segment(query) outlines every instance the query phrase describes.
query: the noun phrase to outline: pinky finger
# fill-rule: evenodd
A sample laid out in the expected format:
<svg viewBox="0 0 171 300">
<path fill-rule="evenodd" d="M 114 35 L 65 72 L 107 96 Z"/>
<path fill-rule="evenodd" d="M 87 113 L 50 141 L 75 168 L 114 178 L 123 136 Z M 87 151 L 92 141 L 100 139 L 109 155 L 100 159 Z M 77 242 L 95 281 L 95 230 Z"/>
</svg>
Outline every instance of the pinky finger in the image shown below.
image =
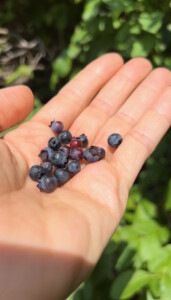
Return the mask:
<svg viewBox="0 0 171 300">
<path fill-rule="evenodd" d="M 149 109 L 143 116 L 137 124 L 128 134 L 124 139 L 123 142 L 114 154 L 111 162 L 113 166 L 118 169 L 120 175 L 122 180 L 126 183 L 129 191 L 140 170 L 146 160 L 153 151 L 169 128 L 171 124 L 171 87 L 167 87 L 165 90 Z"/>
</svg>

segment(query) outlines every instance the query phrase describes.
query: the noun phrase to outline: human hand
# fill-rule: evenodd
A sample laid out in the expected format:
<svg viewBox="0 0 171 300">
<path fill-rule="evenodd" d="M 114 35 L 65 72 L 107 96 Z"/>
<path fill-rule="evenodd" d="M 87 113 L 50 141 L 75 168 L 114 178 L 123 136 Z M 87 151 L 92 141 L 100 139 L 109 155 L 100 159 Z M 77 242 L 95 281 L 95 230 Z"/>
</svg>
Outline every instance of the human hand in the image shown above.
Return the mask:
<svg viewBox="0 0 171 300">
<path fill-rule="evenodd" d="M 117 54 L 107 54 L 92 62 L 72 80 L 28 122 L 24 123 L 14 130 L 4 135 L 0 141 L 0 237 L 1 241 L 0 248 L 0 288 L 1 300 L 51 300 L 64 299 L 84 280 L 98 260 L 103 250 L 119 223 L 125 210 L 129 191 L 139 171 L 147 158 L 155 148 L 169 127 L 171 119 L 171 74 L 167 69 L 159 68 L 153 71 L 149 61 L 142 58 L 135 58 L 124 64 L 121 57 Z M 96 163 L 88 164 L 66 184 L 51 193 L 40 192 L 35 183 L 28 177 L 28 170 L 34 164 L 40 164 L 39 151 L 46 146 L 49 139 L 53 135 L 51 130 L 48 126 L 53 119 L 60 120 L 64 123 L 64 129 L 70 131 L 74 137 L 85 133 L 89 140 L 89 145 L 96 145 L 106 149 L 106 158 Z M 33 95 L 27 87 L 20 86 L 0 90 L 1 111 L 0 126 L 2 131 L 18 123 L 28 115 L 33 107 Z M 110 134 L 115 132 L 121 134 L 123 142 L 115 152 L 107 143 L 107 139 Z"/>
</svg>

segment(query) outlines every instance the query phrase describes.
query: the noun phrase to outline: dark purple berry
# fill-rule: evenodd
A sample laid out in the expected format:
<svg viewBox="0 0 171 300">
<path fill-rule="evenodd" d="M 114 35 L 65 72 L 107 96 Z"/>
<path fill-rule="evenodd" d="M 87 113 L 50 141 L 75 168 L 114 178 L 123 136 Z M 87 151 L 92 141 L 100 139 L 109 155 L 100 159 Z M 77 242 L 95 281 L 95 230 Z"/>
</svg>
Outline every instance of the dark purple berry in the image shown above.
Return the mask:
<svg viewBox="0 0 171 300">
<path fill-rule="evenodd" d="M 50 174 L 52 172 L 53 166 L 51 162 L 45 162 L 40 165 L 44 168 L 45 174 Z"/>
<path fill-rule="evenodd" d="M 80 163 L 76 160 L 73 160 L 69 162 L 68 165 L 68 170 L 69 172 L 74 174 L 78 173 L 81 169 Z"/>
<path fill-rule="evenodd" d="M 70 147 L 69 147 L 65 145 L 66 146 L 62 146 L 57 150 L 63 152 L 67 155 L 68 158 L 70 151 Z"/>
<path fill-rule="evenodd" d="M 83 147 L 82 146 L 82 142 L 77 138 L 73 137 L 70 143 L 70 147 L 73 148 Z"/>
<path fill-rule="evenodd" d="M 88 141 L 87 136 L 84 135 L 86 134 L 82 134 L 79 136 L 79 140 L 82 142 L 82 146 L 83 148 L 87 146 L 88 145 Z"/>
<path fill-rule="evenodd" d="M 108 144 L 113 147 L 116 148 L 121 144 L 122 140 L 122 138 L 120 134 L 114 133 L 115 134 L 111 134 L 108 138 Z"/>
<path fill-rule="evenodd" d="M 100 160 L 105 157 L 105 150 L 102 148 L 100 148 L 96 146 L 91 146 L 91 147 L 87 149 L 83 152 L 83 156 L 85 160 L 91 163 L 96 162 Z"/>
<path fill-rule="evenodd" d="M 37 181 L 43 176 L 45 172 L 43 167 L 39 165 L 34 165 L 30 168 L 29 172 L 29 176 L 30 176 L 32 180 Z"/>
<path fill-rule="evenodd" d="M 87 161 L 91 163 L 96 162 L 99 160 L 99 155 L 95 154 L 97 155 L 93 155 L 90 151 L 91 150 L 87 149 L 83 152 L 83 158 Z"/>
<path fill-rule="evenodd" d="M 39 191 L 51 192 L 55 190 L 59 185 L 59 184 L 56 177 L 53 175 L 45 175 L 39 180 L 39 184 L 36 186 L 41 190 Z"/>
<path fill-rule="evenodd" d="M 101 160 L 102 159 L 105 157 L 105 150 L 103 148 L 99 148 L 98 150 L 98 154 Z"/>
<path fill-rule="evenodd" d="M 44 147 L 46 148 L 42 149 L 38 156 L 43 160 L 41 161 L 51 161 L 52 158 L 54 153 L 54 150 L 48 147 Z"/>
<path fill-rule="evenodd" d="M 66 144 L 70 143 L 70 142 L 72 138 L 72 136 L 70 132 L 68 131 L 64 131 L 60 133 L 58 137 L 60 140 L 62 144 Z"/>
<path fill-rule="evenodd" d="M 63 128 L 63 123 L 60 121 L 52 121 L 50 125 L 48 126 L 51 127 L 52 131 L 56 134 L 58 134 L 62 132 Z"/>
<path fill-rule="evenodd" d="M 83 157 L 83 152 L 82 148 L 71 148 L 70 151 L 69 157 L 74 160 L 81 160 Z"/>
<path fill-rule="evenodd" d="M 61 144 L 60 140 L 58 139 L 60 138 L 53 137 L 49 139 L 51 140 L 48 141 L 48 147 L 49 147 L 54 150 L 58 150 L 60 148 Z"/>
<path fill-rule="evenodd" d="M 61 168 L 65 167 L 66 163 L 67 165 L 68 160 L 67 155 L 63 152 L 62 152 L 59 151 L 55 152 L 53 156 L 52 161 L 53 166 Z"/>
<path fill-rule="evenodd" d="M 64 169 L 60 168 L 58 170 L 57 168 L 54 172 L 54 176 L 58 179 L 56 180 L 60 183 L 64 183 L 68 181 L 70 177 L 70 175 L 68 171 Z"/>
</svg>

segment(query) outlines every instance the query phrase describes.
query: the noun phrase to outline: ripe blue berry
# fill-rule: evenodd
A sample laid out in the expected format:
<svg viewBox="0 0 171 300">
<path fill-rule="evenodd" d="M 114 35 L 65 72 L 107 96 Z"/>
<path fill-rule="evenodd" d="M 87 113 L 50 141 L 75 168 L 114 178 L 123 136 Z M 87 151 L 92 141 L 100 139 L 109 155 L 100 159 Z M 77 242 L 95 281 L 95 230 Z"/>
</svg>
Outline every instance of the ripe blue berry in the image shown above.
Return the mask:
<svg viewBox="0 0 171 300">
<path fill-rule="evenodd" d="M 50 174 L 53 168 L 53 166 L 51 162 L 45 162 L 40 165 L 44 168 L 45 174 Z"/>
<path fill-rule="evenodd" d="M 51 192 L 55 190 L 59 185 L 59 184 L 56 177 L 53 175 L 45 175 L 39 180 L 39 184 L 36 186 L 41 190 L 39 191 Z"/>
<path fill-rule="evenodd" d="M 76 160 L 81 160 L 83 157 L 83 152 L 82 148 L 71 148 L 70 150 L 70 154 L 69 155 L 71 159 Z"/>
<path fill-rule="evenodd" d="M 66 146 L 62 146 L 57 150 L 63 152 L 67 155 L 68 158 L 70 151 L 70 147 L 69 147 L 65 145 Z"/>
<path fill-rule="evenodd" d="M 116 148 L 121 144 L 122 140 L 122 138 L 120 134 L 114 133 L 115 134 L 111 134 L 108 138 L 108 144 L 113 147 Z"/>
<path fill-rule="evenodd" d="M 52 158 L 54 153 L 54 150 L 48 147 L 44 147 L 46 148 L 42 149 L 38 156 L 43 160 L 41 161 L 51 161 Z"/>
<path fill-rule="evenodd" d="M 69 162 L 67 168 L 68 166 L 68 171 L 71 173 L 75 174 L 79 172 L 81 169 L 80 163 L 76 160 L 73 160 Z"/>
<path fill-rule="evenodd" d="M 87 146 L 88 145 L 88 141 L 87 136 L 84 135 L 86 134 L 82 134 L 79 136 L 79 140 L 82 142 L 82 146 L 83 148 Z"/>
<path fill-rule="evenodd" d="M 49 147 L 54 150 L 58 150 L 60 148 L 61 144 L 60 140 L 58 139 L 60 138 L 53 137 L 49 139 L 51 140 L 48 141 L 48 147 Z"/>
<path fill-rule="evenodd" d="M 71 141 L 72 137 L 71 133 L 68 131 L 62 131 L 59 135 L 58 137 L 60 140 L 62 144 L 67 144 Z"/>
<path fill-rule="evenodd" d="M 57 168 L 54 172 L 54 176 L 58 179 L 56 180 L 60 183 L 64 183 L 68 181 L 70 177 L 70 175 L 68 171 L 64 169 L 60 168 L 58 170 Z"/>
<path fill-rule="evenodd" d="M 89 162 L 91 163 L 96 162 L 100 160 L 105 157 L 105 150 L 102 148 L 100 148 L 96 146 L 91 146 L 91 147 L 85 150 L 83 154 L 84 159 Z"/>
<path fill-rule="evenodd" d="M 29 176 L 30 176 L 32 180 L 36 181 L 40 179 L 41 179 L 41 178 L 44 174 L 45 172 L 43 167 L 39 165 L 34 165 L 30 168 L 29 172 Z"/>
<path fill-rule="evenodd" d="M 67 156 L 64 152 L 56 151 L 53 156 L 52 161 L 53 166 L 61 168 L 65 167 L 66 163 L 67 165 L 68 160 Z"/>
<path fill-rule="evenodd" d="M 63 123 L 60 121 L 52 121 L 50 125 L 48 126 L 51 127 L 52 131 L 56 134 L 58 134 L 62 132 L 63 128 Z"/>
<path fill-rule="evenodd" d="M 100 160 L 104 158 L 106 153 L 105 154 L 105 150 L 102 148 L 98 148 L 98 153 Z"/>
</svg>

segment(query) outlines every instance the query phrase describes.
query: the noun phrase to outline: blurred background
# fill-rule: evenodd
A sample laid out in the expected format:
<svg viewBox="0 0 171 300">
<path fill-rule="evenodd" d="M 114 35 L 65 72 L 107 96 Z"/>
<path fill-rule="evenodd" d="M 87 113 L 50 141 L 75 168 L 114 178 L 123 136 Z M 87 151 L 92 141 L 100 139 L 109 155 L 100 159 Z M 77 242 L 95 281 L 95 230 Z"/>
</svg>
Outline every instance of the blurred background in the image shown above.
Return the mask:
<svg viewBox="0 0 171 300">
<path fill-rule="evenodd" d="M 160 1 L 156 0 L 60 0 L 15 0 L 0 0 L 0 88 L 18 84 L 26 84 L 31 88 L 35 96 L 35 106 L 33 111 L 26 120 L 39 110 L 48 100 L 58 92 L 60 88 L 88 63 L 102 54 L 113 51 L 121 54 L 125 61 L 138 56 L 149 58 L 154 67 L 165 67 L 171 70 L 171 0 Z M 119 226 L 106 248 L 95 269 L 89 277 L 67 300 L 106 300 L 110 299 L 153 300 L 171 300 L 171 160 L 171 131 L 169 130 L 155 151 L 143 167 L 130 193 L 127 209 Z"/>
</svg>

